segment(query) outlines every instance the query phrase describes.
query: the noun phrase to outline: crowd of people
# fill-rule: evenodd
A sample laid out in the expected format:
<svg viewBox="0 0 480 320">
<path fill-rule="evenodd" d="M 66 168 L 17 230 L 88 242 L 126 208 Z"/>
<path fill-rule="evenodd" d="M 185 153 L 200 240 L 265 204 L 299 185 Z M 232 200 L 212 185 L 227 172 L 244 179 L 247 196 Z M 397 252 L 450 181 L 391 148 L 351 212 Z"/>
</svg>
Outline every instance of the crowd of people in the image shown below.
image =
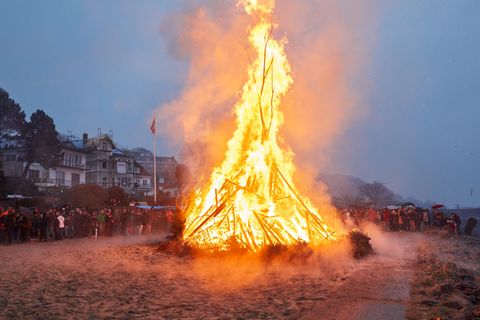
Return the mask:
<svg viewBox="0 0 480 320">
<path fill-rule="evenodd" d="M 409 206 L 403 207 L 393 207 L 376 210 L 372 208 L 348 208 L 340 210 L 340 218 L 342 222 L 348 225 L 360 225 L 363 221 L 367 221 L 377 224 L 382 225 L 386 231 L 405 231 L 418 232 L 427 230 L 433 228 L 443 228 L 449 231 L 450 235 L 460 235 L 462 232 L 462 221 L 459 215 L 455 213 L 448 214 L 443 210 L 439 208 L 427 209 Z M 465 227 L 465 232 L 470 235 L 476 224 L 476 218 L 470 218 Z"/>
<path fill-rule="evenodd" d="M 0 243 L 26 242 L 34 239 L 40 241 L 50 241 L 70 238 L 108 236 L 121 235 L 140 235 L 158 233 L 168 230 L 172 223 L 174 214 L 172 210 L 164 209 L 160 210 L 148 208 L 124 207 L 108 207 L 96 209 L 61 207 L 44 209 L 36 208 L 29 210 L 13 207 L 0 208 Z"/>
<path fill-rule="evenodd" d="M 62 207 L 43 209 L 35 208 L 31 210 L 27 210 L 15 207 L 0 208 L 0 243 L 26 242 L 31 240 L 46 241 L 60 240 L 70 238 L 90 237 L 122 235 L 140 235 L 172 231 L 172 224 L 175 229 L 174 216 L 174 210 L 166 209 L 140 208 L 132 206 L 126 207 L 108 207 L 97 209 L 71 208 L 67 205 Z M 462 221 L 459 215 L 454 213 L 448 214 L 444 210 L 434 209 L 430 210 L 411 206 L 377 209 L 370 208 L 348 208 L 339 210 L 339 218 L 348 226 L 358 226 L 365 221 L 381 225 L 387 231 L 404 231 L 419 232 L 434 228 L 444 228 L 452 235 L 460 235 L 462 231 Z M 464 229 L 466 234 L 470 234 L 476 225 L 476 219 L 470 217 Z"/>
</svg>

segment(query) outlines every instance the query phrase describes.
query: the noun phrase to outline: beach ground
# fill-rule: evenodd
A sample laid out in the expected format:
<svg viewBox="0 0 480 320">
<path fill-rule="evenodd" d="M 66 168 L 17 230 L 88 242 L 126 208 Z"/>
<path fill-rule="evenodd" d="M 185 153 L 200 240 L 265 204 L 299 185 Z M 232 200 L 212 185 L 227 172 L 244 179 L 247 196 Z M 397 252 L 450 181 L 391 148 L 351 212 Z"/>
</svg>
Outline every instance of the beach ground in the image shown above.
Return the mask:
<svg viewBox="0 0 480 320">
<path fill-rule="evenodd" d="M 480 319 L 480 237 L 450 237 L 446 231 L 435 230 L 426 237 L 419 248 L 419 252 L 415 268 L 414 276 L 411 286 L 411 296 L 407 314 L 409 319 Z"/>
<path fill-rule="evenodd" d="M 177 319 L 192 319 L 405 319 L 412 312 L 411 287 L 419 268 L 417 253 L 425 243 L 424 235 L 408 233 L 372 234 L 372 241 L 377 254 L 361 260 L 353 260 L 345 248 L 335 248 L 317 252 L 306 262 L 269 261 L 239 256 L 216 258 L 181 258 L 159 252 L 155 243 L 158 238 L 146 237 L 65 240 L 56 242 L 19 244 L 0 247 L 0 319 Z"/>
</svg>

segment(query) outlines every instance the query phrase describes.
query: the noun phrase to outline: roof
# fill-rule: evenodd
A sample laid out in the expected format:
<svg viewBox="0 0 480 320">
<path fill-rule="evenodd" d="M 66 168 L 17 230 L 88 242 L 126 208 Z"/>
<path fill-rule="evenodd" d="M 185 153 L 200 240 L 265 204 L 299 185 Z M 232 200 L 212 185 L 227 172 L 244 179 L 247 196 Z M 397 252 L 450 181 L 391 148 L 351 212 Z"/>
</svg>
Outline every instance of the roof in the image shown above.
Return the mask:
<svg viewBox="0 0 480 320">
<path fill-rule="evenodd" d="M 89 138 L 84 146 L 84 148 L 89 150 L 96 149 L 97 145 L 102 141 L 105 141 L 111 144 L 112 148 L 113 149 L 117 148 L 115 143 L 113 141 L 110 136 L 106 135 L 100 135 L 99 137 L 91 138 Z"/>
<path fill-rule="evenodd" d="M 140 147 L 136 147 L 138 148 L 133 148 L 133 149 L 129 151 L 133 154 L 141 156 L 153 156 L 153 154 L 150 150 Z"/>
<path fill-rule="evenodd" d="M 127 156 L 124 151 L 118 148 L 114 148 L 112 151 L 112 154 L 119 156 Z"/>
<path fill-rule="evenodd" d="M 79 152 L 85 153 L 88 151 L 84 148 L 83 141 L 76 140 L 70 141 L 72 140 L 60 140 L 62 147 L 63 148 Z"/>
<path fill-rule="evenodd" d="M 126 151 L 134 157 L 136 158 L 138 157 L 142 157 L 153 158 L 153 152 L 145 148 L 141 147 L 137 147 Z M 156 161 L 159 162 L 164 161 L 168 161 L 177 162 L 174 156 L 160 156 L 156 155 Z"/>
</svg>

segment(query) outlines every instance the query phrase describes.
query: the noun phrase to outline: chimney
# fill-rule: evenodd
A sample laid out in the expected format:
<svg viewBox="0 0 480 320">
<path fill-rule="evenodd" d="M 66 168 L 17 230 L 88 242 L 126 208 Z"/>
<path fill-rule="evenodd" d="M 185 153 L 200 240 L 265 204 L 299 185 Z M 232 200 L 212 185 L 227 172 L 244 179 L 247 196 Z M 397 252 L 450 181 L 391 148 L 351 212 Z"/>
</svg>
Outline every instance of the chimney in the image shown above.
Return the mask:
<svg viewBox="0 0 480 320">
<path fill-rule="evenodd" d="M 87 133 L 83 133 L 83 145 L 86 145 L 88 141 L 88 135 Z"/>
</svg>

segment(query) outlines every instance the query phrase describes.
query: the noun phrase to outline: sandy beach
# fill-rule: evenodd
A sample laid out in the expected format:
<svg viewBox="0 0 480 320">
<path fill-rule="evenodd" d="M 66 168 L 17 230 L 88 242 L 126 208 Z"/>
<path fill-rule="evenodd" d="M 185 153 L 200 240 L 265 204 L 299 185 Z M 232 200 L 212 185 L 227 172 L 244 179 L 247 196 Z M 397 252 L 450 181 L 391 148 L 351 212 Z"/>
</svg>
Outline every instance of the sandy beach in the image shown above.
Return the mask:
<svg viewBox="0 0 480 320">
<path fill-rule="evenodd" d="M 135 237 L 102 239 L 79 239 L 45 243 L 33 243 L 0 247 L 1 268 L 0 273 L 0 319 L 193 319 L 404 319 L 411 310 L 411 285 L 414 281 L 418 268 L 417 253 L 425 244 L 424 235 L 408 233 L 371 234 L 377 254 L 362 260 L 351 259 L 346 248 L 327 249 L 316 253 L 306 262 L 298 263 L 275 261 L 267 263 L 263 260 L 242 256 L 223 258 L 181 258 L 159 252 L 155 243 L 158 238 Z"/>
</svg>

